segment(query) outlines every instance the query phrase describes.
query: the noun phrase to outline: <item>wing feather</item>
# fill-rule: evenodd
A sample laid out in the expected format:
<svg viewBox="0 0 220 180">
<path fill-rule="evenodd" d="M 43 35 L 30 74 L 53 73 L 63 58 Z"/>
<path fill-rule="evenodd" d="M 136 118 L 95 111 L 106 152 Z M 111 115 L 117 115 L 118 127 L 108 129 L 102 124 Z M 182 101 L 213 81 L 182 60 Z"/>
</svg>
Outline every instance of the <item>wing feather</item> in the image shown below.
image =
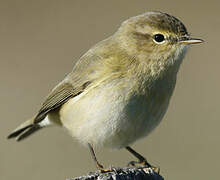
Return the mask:
<svg viewBox="0 0 220 180">
<path fill-rule="evenodd" d="M 71 73 L 59 84 L 52 91 L 47 97 L 38 113 L 34 119 L 34 123 L 38 123 L 42 121 L 50 111 L 54 110 L 62 105 L 70 99 L 78 95 L 84 91 L 90 83 L 93 83 L 99 79 L 103 77 L 102 67 L 109 58 L 110 56 L 106 56 L 106 54 L 104 50 L 103 52 L 99 49 L 103 49 L 111 51 L 112 47 L 117 49 L 114 44 L 110 43 L 109 39 L 106 39 L 96 45 L 79 59 L 79 60 L 75 65 Z M 110 55 L 113 57 L 114 53 Z M 109 48 L 104 48 L 106 46 Z"/>
<path fill-rule="evenodd" d="M 42 106 L 37 115 L 35 118 L 34 123 L 38 123 L 42 121 L 50 111 L 54 110 L 59 107 L 70 99 L 80 94 L 86 88 L 89 83 L 87 82 L 77 88 L 75 88 L 69 83 L 62 83 L 60 84 L 52 90 L 52 91 L 48 96 L 42 105 Z"/>
</svg>

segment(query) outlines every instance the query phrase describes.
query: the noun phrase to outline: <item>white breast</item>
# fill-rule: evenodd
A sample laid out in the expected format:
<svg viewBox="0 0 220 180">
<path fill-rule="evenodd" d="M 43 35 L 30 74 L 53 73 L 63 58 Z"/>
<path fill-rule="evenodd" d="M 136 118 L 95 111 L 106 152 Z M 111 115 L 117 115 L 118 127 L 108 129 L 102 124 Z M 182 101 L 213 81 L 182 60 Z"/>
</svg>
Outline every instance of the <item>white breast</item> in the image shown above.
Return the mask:
<svg viewBox="0 0 220 180">
<path fill-rule="evenodd" d="M 112 83 L 100 88 L 93 88 L 92 90 L 83 93 L 78 96 L 73 98 L 63 105 L 60 111 L 60 116 L 63 126 L 66 127 L 73 137 L 75 137 L 84 144 L 90 143 L 94 146 L 101 146 L 113 148 L 121 148 L 126 146 L 140 138 L 146 135 L 153 130 L 160 121 L 166 111 L 169 102 L 169 98 L 165 99 L 159 104 L 157 102 L 157 97 L 154 97 L 156 101 L 148 99 L 144 96 L 127 96 L 129 89 L 117 89 L 116 84 Z"/>
</svg>

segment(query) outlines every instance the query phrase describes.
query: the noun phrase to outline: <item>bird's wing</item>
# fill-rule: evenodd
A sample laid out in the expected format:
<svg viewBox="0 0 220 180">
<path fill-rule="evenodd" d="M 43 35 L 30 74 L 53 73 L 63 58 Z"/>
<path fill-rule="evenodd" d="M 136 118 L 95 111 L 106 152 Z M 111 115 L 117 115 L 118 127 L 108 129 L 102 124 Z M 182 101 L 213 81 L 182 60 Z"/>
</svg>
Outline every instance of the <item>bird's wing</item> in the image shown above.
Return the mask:
<svg viewBox="0 0 220 180">
<path fill-rule="evenodd" d="M 89 53 L 86 53 L 83 57 L 79 59 L 79 60 L 74 67 L 72 71 L 61 83 L 57 85 L 47 97 L 35 118 L 34 123 L 38 123 L 42 121 L 50 111 L 54 110 L 62 105 L 70 99 L 78 95 L 83 92 L 88 85 L 94 81 L 94 78 L 91 78 L 90 74 L 94 73 L 94 69 L 96 69 L 96 64 L 100 61 L 100 57 Z"/>
<path fill-rule="evenodd" d="M 52 90 L 52 91 L 47 97 L 35 118 L 34 123 L 38 123 L 42 121 L 46 116 L 49 112 L 59 107 L 70 99 L 80 94 L 86 88 L 89 83 L 88 81 L 83 84 L 77 87 L 73 87 L 73 85 L 69 83 L 64 82 L 59 84 L 59 85 Z"/>
<path fill-rule="evenodd" d="M 56 87 L 53 89 L 44 102 L 41 108 L 35 118 L 34 123 L 38 123 L 42 121 L 50 111 L 54 110 L 62 105 L 70 99 L 78 95 L 84 91 L 87 87 L 89 84 L 93 83 L 103 76 L 101 73 L 103 68 L 100 68 L 103 66 L 104 62 L 108 60 L 108 58 L 104 57 L 101 56 L 100 53 L 96 53 L 94 49 L 99 49 L 95 47 L 89 51 L 82 57 L 79 60 L 74 67 L 72 72 Z M 98 46 L 102 48 L 107 44 L 108 48 L 106 48 L 111 50 L 112 46 L 105 42 L 107 40 L 105 40 L 97 45 Z"/>
</svg>

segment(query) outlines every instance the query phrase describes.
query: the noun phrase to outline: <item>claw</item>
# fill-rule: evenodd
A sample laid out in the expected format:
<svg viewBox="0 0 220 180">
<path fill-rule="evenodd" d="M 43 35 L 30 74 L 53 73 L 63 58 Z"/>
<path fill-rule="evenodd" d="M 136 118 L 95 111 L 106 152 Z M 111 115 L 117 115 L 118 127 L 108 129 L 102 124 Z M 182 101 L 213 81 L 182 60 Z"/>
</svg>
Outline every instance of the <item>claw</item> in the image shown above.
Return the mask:
<svg viewBox="0 0 220 180">
<path fill-rule="evenodd" d="M 144 160 L 140 162 L 134 161 L 130 161 L 127 166 L 131 167 L 131 166 L 135 167 L 140 166 L 146 166 L 150 168 L 155 172 L 158 174 L 160 173 L 160 168 L 159 167 L 155 167 L 151 165 L 145 160 Z"/>
<path fill-rule="evenodd" d="M 115 170 L 111 169 L 99 169 L 101 173 L 113 172 Z"/>
<path fill-rule="evenodd" d="M 104 169 L 104 166 L 103 166 L 97 162 L 96 165 L 98 169 L 101 173 L 105 173 L 114 171 L 112 168 L 108 169 Z"/>
<path fill-rule="evenodd" d="M 158 167 L 151 167 L 153 171 L 157 173 L 158 174 L 160 174 L 160 168 Z"/>
<path fill-rule="evenodd" d="M 128 164 L 128 166 L 142 166 L 153 167 L 145 160 L 141 161 L 137 162 L 139 161 L 130 161 Z"/>
<path fill-rule="evenodd" d="M 126 165 L 129 167 L 131 167 L 134 166 L 132 167 L 137 166 L 135 165 L 139 163 L 137 161 L 131 161 Z"/>
</svg>

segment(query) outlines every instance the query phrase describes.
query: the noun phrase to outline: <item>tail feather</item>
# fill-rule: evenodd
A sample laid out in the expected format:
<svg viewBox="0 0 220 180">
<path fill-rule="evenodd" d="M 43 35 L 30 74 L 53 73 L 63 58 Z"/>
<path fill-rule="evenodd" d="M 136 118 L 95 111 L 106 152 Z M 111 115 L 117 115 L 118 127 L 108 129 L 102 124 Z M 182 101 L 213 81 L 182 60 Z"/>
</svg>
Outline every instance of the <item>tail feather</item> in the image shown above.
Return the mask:
<svg viewBox="0 0 220 180">
<path fill-rule="evenodd" d="M 28 125 L 20 129 L 14 131 L 10 134 L 9 134 L 7 138 L 9 139 L 14 138 L 18 136 L 27 129 L 31 128 L 33 125 L 31 124 L 32 125 Z"/>
<path fill-rule="evenodd" d="M 16 138 L 17 141 L 23 140 L 24 139 L 38 130 L 41 129 L 41 126 L 38 124 L 33 123 L 34 119 L 34 118 L 31 119 L 26 121 L 17 128 L 10 134 L 9 135 L 7 138 L 9 139 L 14 138 Z"/>
<path fill-rule="evenodd" d="M 40 129 L 42 128 L 37 124 L 36 124 L 31 127 L 27 129 L 17 136 L 16 139 L 17 141 L 21 141 L 22 140 L 29 136 Z"/>
</svg>

